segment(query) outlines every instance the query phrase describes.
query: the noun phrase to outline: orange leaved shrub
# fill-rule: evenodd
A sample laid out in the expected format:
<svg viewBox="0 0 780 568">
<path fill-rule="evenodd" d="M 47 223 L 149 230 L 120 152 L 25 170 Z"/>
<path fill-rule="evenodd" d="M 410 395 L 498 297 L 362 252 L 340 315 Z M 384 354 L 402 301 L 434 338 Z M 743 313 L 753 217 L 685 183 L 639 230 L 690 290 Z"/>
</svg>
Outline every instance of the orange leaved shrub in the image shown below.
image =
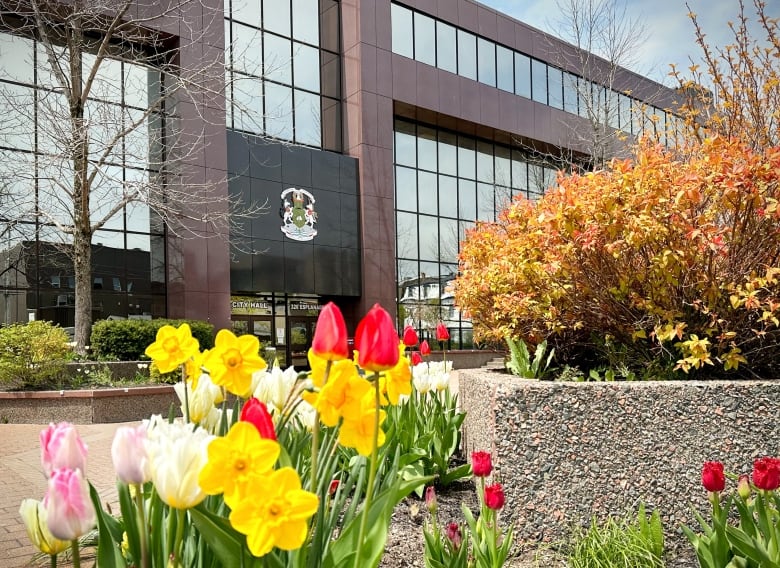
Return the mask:
<svg viewBox="0 0 780 568">
<path fill-rule="evenodd" d="M 695 147 L 682 162 L 662 148 L 647 144 L 639 147 L 633 160 L 613 161 L 605 171 L 564 176 L 537 202 L 515 201 L 494 224 L 481 224 L 469 233 L 460 254 L 461 275 L 456 282 L 456 302 L 473 320 L 476 339 L 501 340 L 508 335 L 536 343 L 546 338 L 556 350 L 558 360 L 586 369 L 619 363 L 641 376 L 699 374 L 703 376 L 775 376 L 780 346 L 780 147 L 757 152 L 738 142 L 715 137 Z"/>
</svg>

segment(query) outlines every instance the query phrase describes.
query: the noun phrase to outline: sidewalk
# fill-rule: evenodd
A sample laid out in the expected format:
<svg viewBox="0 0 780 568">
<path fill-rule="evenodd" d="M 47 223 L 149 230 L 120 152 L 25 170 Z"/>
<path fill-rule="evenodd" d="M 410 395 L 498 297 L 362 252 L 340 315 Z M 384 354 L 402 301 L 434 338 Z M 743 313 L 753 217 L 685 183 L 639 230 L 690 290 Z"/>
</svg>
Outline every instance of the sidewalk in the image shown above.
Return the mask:
<svg viewBox="0 0 780 568">
<path fill-rule="evenodd" d="M 38 550 L 30 543 L 19 513 L 19 507 L 24 498 L 42 499 L 46 489 L 46 480 L 41 469 L 39 435 L 44 426 L 38 425 L 0 424 L 0 566 L 4 568 L 18 568 L 34 565 L 29 563 Z M 115 483 L 110 449 L 115 430 L 123 424 L 95 424 L 77 426 L 80 435 L 88 447 L 87 476 L 99 492 L 102 501 L 109 503 L 113 511 L 117 511 Z M 48 567 L 48 559 L 40 564 Z"/>
</svg>

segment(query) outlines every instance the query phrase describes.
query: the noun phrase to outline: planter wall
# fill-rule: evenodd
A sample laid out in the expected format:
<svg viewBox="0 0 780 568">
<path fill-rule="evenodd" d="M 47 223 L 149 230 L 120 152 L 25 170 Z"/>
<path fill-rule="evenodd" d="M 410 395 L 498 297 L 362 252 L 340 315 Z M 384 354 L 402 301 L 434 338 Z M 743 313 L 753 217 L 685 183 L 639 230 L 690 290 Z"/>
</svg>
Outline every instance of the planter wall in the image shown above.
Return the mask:
<svg viewBox="0 0 780 568">
<path fill-rule="evenodd" d="M 175 404 L 178 412 L 178 400 L 171 384 L 148 387 L 137 387 L 114 389 L 28 392 L 0 392 L 0 422 L 9 423 L 46 424 L 50 422 L 69 421 L 77 424 L 108 423 L 134 421 L 147 418 L 152 414 L 168 415 L 171 404 Z"/>
<path fill-rule="evenodd" d="M 664 382 L 572 383 L 532 381 L 482 370 L 464 370 L 459 373 L 460 401 L 467 415 L 464 425 L 464 449 L 469 453 L 479 449 L 492 451 L 496 467 L 495 478 L 504 483 L 507 499 L 505 518 L 515 522 L 519 540 L 555 542 L 568 535 L 572 525 L 589 523 L 591 517 L 635 511 L 640 501 L 661 512 L 668 548 L 676 558 L 672 566 L 691 566 L 692 552 L 678 526 L 683 523 L 696 527 L 693 510 L 710 510 L 700 480 L 702 462 L 719 459 L 731 473 L 751 472 L 754 458 L 779 454 L 780 382 Z"/>
</svg>

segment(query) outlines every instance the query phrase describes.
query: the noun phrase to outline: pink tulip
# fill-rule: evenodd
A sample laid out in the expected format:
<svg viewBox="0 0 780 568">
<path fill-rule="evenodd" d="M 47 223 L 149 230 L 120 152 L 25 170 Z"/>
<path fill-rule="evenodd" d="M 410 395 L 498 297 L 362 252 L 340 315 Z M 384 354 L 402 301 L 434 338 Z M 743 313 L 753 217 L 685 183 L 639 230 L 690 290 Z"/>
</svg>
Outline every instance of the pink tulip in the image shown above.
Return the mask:
<svg viewBox="0 0 780 568">
<path fill-rule="evenodd" d="M 94 507 L 90 499 L 89 486 L 80 469 L 59 468 L 53 471 L 49 480 L 47 493 L 44 502 L 47 513 L 47 524 L 52 535 L 61 540 L 75 540 L 88 532 L 95 526 L 96 518 Z"/>
<path fill-rule="evenodd" d="M 140 425 L 136 427 L 122 426 L 116 430 L 112 443 L 111 452 L 114 468 L 120 481 L 127 484 L 142 484 L 150 480 L 148 456 L 145 448 L 146 434 L 146 426 Z"/>
<path fill-rule="evenodd" d="M 65 421 L 55 425 L 51 422 L 47 429 L 40 431 L 41 453 L 41 461 L 43 469 L 47 477 L 51 476 L 53 471 L 60 468 L 81 469 L 82 475 L 86 476 L 87 447 L 81 439 L 73 425 Z"/>
</svg>

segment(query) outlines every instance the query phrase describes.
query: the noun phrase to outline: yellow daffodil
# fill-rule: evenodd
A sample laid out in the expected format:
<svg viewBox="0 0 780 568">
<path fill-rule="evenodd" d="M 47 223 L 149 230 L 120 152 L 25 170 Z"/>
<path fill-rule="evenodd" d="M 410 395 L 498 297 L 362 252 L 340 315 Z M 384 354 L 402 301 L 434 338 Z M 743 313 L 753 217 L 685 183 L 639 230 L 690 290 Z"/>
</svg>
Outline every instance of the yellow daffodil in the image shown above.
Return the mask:
<svg viewBox="0 0 780 568">
<path fill-rule="evenodd" d="M 280 446 L 276 441 L 262 438 L 258 430 L 252 423 L 239 421 L 233 425 L 225 437 L 215 439 L 208 445 L 208 462 L 200 474 L 199 481 L 201 488 L 208 494 L 224 493 L 224 501 L 232 508 L 236 507 L 247 494 L 247 486 L 252 478 L 266 475 L 273 467 L 280 454 Z"/>
<path fill-rule="evenodd" d="M 346 415 L 360 413 L 360 402 L 364 395 L 371 389 L 371 385 L 359 376 L 355 367 L 350 361 L 345 360 L 333 363 L 327 383 L 317 393 L 305 392 L 301 396 L 319 412 L 322 423 L 326 426 L 332 427 L 337 425 L 340 417 Z"/>
<path fill-rule="evenodd" d="M 380 427 L 377 436 L 377 446 L 383 446 L 385 439 L 385 432 L 380 428 L 386 416 L 385 411 L 376 408 L 375 399 L 375 394 L 372 389 L 363 396 L 360 402 L 359 411 L 348 416 L 345 415 L 344 420 L 339 431 L 339 442 L 342 446 L 355 448 L 360 455 L 367 456 L 371 454 L 374 434 L 375 414 L 378 410 Z"/>
<path fill-rule="evenodd" d="M 47 511 L 42 502 L 32 499 L 23 499 L 19 512 L 23 520 L 28 535 L 33 545 L 46 555 L 55 555 L 66 550 L 70 547 L 70 542 L 66 540 L 60 540 L 54 537 L 48 527 L 47 520 Z"/>
<path fill-rule="evenodd" d="M 285 550 L 294 550 L 301 547 L 306 540 L 308 529 L 308 520 L 317 510 L 319 501 L 316 495 L 302 489 L 298 473 L 292 468 L 286 467 L 252 479 L 247 488 L 248 493 L 259 498 L 245 498 L 235 505 L 229 517 L 231 524 L 238 532 L 247 535 L 247 544 L 252 554 L 259 557 L 268 553 L 275 547 Z"/>
<path fill-rule="evenodd" d="M 259 342 L 256 336 L 250 335 L 243 335 L 237 338 L 231 331 L 223 329 L 219 331 L 215 339 L 215 347 L 209 352 L 204 361 L 204 365 L 209 371 L 213 382 L 217 385 L 223 386 L 230 392 L 241 397 L 248 397 L 251 393 L 252 377 L 255 372 L 265 369 L 267 365 L 259 355 Z"/>
<path fill-rule="evenodd" d="M 411 379 L 410 362 L 404 355 L 404 343 L 399 343 L 399 359 L 397 364 L 383 374 L 382 391 L 386 396 L 390 404 L 397 405 L 399 401 L 399 395 L 405 395 L 407 396 L 411 394 Z"/>
<path fill-rule="evenodd" d="M 200 377 L 204 374 L 203 365 L 204 362 L 209 350 L 204 350 L 203 352 L 199 352 L 185 362 L 185 374 L 186 378 L 191 384 L 192 390 L 197 389 Z"/>
<path fill-rule="evenodd" d="M 153 360 L 160 373 L 169 373 L 196 355 L 199 350 L 198 340 L 192 336 L 190 326 L 186 323 L 176 328 L 169 325 L 162 326 L 157 332 L 156 341 L 147 347 L 145 354 Z"/>
</svg>

